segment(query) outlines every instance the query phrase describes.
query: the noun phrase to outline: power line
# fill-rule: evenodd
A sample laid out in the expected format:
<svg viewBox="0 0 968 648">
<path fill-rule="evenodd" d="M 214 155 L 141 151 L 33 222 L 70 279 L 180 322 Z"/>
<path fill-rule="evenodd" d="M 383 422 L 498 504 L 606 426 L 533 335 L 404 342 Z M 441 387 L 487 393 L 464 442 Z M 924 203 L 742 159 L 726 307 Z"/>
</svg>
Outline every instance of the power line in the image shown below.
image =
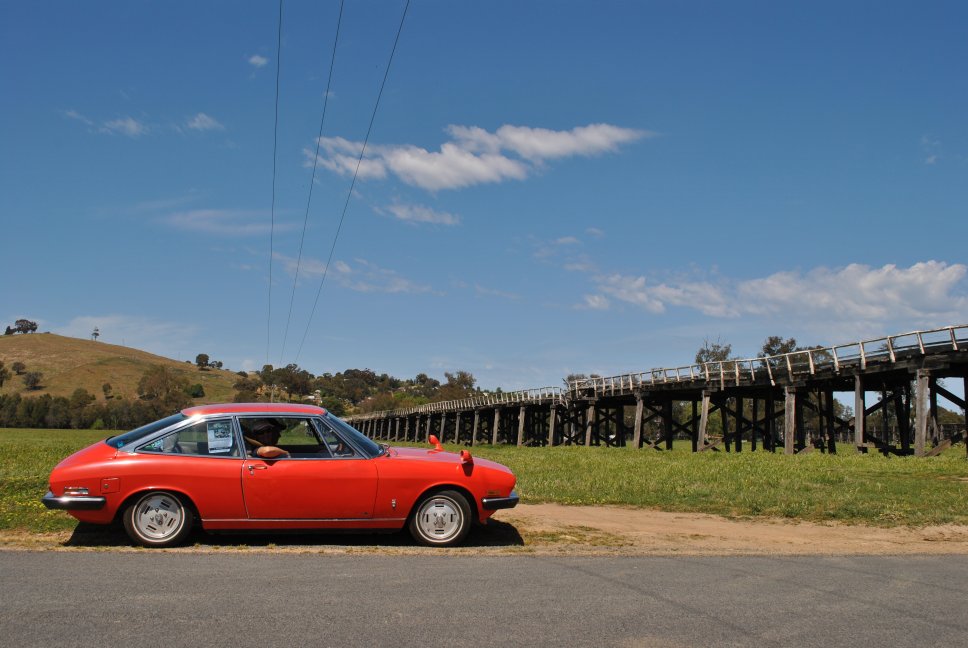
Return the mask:
<svg viewBox="0 0 968 648">
<path fill-rule="evenodd" d="M 309 331 L 310 326 L 317 307 L 319 298 L 328 273 L 353 191 L 358 175 L 382 96 L 410 4 L 410 0 L 407 0 L 400 22 L 372 114 L 360 154 L 356 166 L 329 254 L 302 339 L 293 362 L 297 362 Z"/>
<path fill-rule="evenodd" d="M 290 300 L 289 309 L 280 356 L 280 365 L 284 356 L 292 314 L 295 292 L 301 263 L 301 259 L 307 227 L 311 201 L 318 163 L 319 150 L 328 103 L 335 60 L 336 51 L 338 42 L 344 5 L 345 1 L 341 0 L 338 19 L 332 52 L 330 68 L 323 103 L 322 112 L 316 144 L 311 181 L 310 182 L 302 232 Z"/>
<path fill-rule="evenodd" d="M 269 355 L 271 335 L 272 273 L 272 268 L 274 241 L 274 213 L 276 197 L 276 180 L 277 158 L 278 128 L 281 60 L 281 41 L 283 10 L 283 0 L 279 0 L 279 8 L 277 42 L 277 59 L 275 93 L 275 106 L 273 148 L 272 186 L 271 213 L 269 267 L 267 311 L 267 333 L 266 360 L 265 364 L 269 364 Z"/>
</svg>

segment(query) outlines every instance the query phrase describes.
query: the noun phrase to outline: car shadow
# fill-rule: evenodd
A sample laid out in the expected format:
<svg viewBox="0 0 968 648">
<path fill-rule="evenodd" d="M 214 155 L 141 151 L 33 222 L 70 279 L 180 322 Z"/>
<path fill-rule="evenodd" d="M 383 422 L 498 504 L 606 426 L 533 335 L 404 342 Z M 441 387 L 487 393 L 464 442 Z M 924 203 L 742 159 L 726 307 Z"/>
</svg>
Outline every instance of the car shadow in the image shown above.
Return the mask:
<svg viewBox="0 0 968 648">
<path fill-rule="evenodd" d="M 208 533 L 197 527 L 182 546 L 209 547 L 231 547 L 246 546 L 254 548 L 295 547 L 323 547 L 420 548 L 406 530 L 387 533 L 343 532 L 238 532 Z M 68 540 L 62 544 L 67 547 L 129 547 L 134 545 L 120 525 L 109 526 L 78 523 Z M 506 522 L 492 519 L 485 525 L 475 525 L 460 547 L 475 548 L 523 546 L 524 540 L 516 527 Z"/>
</svg>

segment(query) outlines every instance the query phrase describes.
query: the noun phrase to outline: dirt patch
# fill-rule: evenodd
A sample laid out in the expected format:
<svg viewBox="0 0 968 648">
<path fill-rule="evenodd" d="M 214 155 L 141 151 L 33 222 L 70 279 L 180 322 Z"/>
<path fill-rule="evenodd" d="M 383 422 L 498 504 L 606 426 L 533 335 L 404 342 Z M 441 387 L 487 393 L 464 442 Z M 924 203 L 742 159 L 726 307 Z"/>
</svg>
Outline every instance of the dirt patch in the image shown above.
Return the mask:
<svg viewBox="0 0 968 648">
<path fill-rule="evenodd" d="M 676 513 L 608 506 L 595 507 L 540 504 L 499 511 L 485 528 L 475 529 L 461 548 L 442 550 L 415 546 L 405 533 L 382 535 L 328 535 L 310 534 L 284 535 L 210 535 L 198 532 L 186 546 L 170 550 L 176 552 L 222 552 L 346 554 L 350 553 L 488 555 L 531 554 L 580 555 L 843 555 L 968 554 L 968 526 L 945 525 L 920 528 L 882 528 L 837 524 L 819 524 L 778 520 L 734 520 L 706 514 Z M 79 551 L 145 551 L 131 546 L 122 530 L 80 525 L 72 532 L 41 534 L 7 532 L 0 534 L 0 549 Z"/>
<path fill-rule="evenodd" d="M 502 511 L 502 520 L 522 530 L 522 534 L 556 532 L 571 527 L 588 528 L 610 537 L 618 552 L 630 554 L 764 554 L 809 555 L 862 554 L 968 554 L 968 526 L 945 525 L 920 528 L 883 528 L 838 524 L 820 524 L 779 520 L 734 520 L 706 514 L 675 513 L 616 507 L 565 506 L 554 504 L 521 505 L 512 511 Z"/>
</svg>

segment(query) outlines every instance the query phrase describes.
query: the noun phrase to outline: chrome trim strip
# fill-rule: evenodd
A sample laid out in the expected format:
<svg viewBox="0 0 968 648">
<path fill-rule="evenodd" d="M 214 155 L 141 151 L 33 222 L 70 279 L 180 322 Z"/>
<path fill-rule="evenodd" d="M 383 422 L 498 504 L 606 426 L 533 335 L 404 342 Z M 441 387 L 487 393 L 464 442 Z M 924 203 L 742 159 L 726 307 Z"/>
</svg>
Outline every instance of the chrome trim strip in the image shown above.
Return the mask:
<svg viewBox="0 0 968 648">
<path fill-rule="evenodd" d="M 268 523 L 285 522 L 289 523 L 310 522 L 402 522 L 408 518 L 403 517 L 398 518 L 202 518 L 202 522 L 221 523 L 231 522 L 234 523 Z"/>
<path fill-rule="evenodd" d="M 514 491 L 507 497 L 488 497 L 482 498 L 481 502 L 483 510 L 496 510 L 514 508 L 519 502 L 519 497 Z"/>
<path fill-rule="evenodd" d="M 49 490 L 42 499 L 42 503 L 49 509 L 56 510 L 100 510 L 106 505 L 106 498 L 97 496 L 56 496 Z"/>
</svg>

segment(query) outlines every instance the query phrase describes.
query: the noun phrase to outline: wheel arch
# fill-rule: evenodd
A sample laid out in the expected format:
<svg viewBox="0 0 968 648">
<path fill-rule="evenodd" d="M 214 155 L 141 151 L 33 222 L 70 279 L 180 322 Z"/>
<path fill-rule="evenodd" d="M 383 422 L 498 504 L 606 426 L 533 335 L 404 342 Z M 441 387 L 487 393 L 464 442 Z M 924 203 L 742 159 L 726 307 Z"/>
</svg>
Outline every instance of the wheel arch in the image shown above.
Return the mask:
<svg viewBox="0 0 968 648">
<path fill-rule="evenodd" d="M 473 494 L 464 486 L 458 484 L 448 483 L 441 483 L 427 488 L 418 494 L 413 503 L 407 516 L 407 521 L 412 519 L 422 501 L 428 496 L 435 493 L 449 490 L 457 492 L 464 496 L 467 501 L 471 511 L 472 523 L 477 524 L 480 522 L 480 514 L 478 508 L 478 504 Z"/>
<path fill-rule="evenodd" d="M 128 507 L 137 499 L 146 494 L 156 492 L 168 492 L 178 497 L 186 507 L 192 510 L 194 524 L 201 524 L 201 518 L 197 506 L 191 497 L 181 489 L 161 486 L 154 487 L 144 487 L 129 493 L 116 509 L 112 523 L 117 524 L 121 522 L 124 514 Z"/>
</svg>

